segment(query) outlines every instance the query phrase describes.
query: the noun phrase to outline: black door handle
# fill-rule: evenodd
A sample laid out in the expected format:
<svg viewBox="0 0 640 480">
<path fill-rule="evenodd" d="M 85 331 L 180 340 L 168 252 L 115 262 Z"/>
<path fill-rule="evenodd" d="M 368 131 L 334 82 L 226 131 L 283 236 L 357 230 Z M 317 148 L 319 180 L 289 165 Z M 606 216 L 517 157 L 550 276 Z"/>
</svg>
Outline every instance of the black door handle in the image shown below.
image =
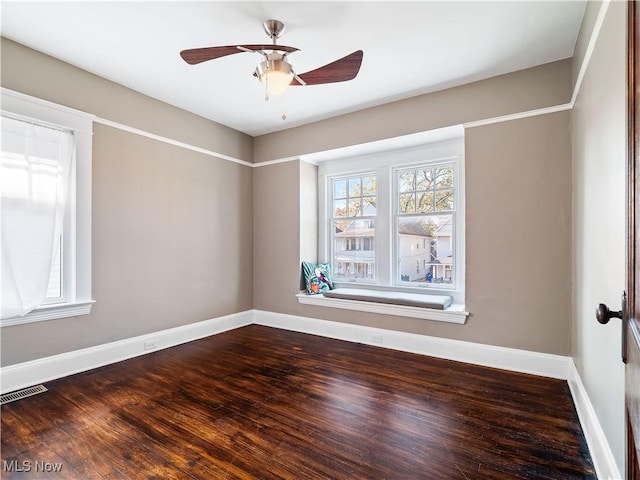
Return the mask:
<svg viewBox="0 0 640 480">
<path fill-rule="evenodd" d="M 611 318 L 616 318 L 623 319 L 623 310 L 617 311 L 611 311 L 607 305 L 600 303 L 596 309 L 596 318 L 599 323 L 603 324 L 607 324 Z"/>
<path fill-rule="evenodd" d="M 622 310 L 618 311 L 611 311 L 607 305 L 600 303 L 596 309 L 596 318 L 599 323 L 603 324 L 607 324 L 611 318 L 618 318 L 622 320 L 622 326 L 621 353 L 623 362 L 627 364 L 627 348 L 626 344 L 627 332 L 627 310 L 626 305 L 627 301 L 626 292 L 623 292 L 622 297 Z"/>
</svg>

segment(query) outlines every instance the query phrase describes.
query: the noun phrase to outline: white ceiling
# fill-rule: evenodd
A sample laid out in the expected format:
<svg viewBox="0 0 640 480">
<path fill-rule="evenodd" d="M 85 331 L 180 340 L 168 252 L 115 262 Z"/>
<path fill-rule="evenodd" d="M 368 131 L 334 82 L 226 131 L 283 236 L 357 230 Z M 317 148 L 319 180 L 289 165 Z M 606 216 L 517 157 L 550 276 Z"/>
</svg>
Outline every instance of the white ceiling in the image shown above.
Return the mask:
<svg viewBox="0 0 640 480">
<path fill-rule="evenodd" d="M 586 4 L 585 0 L 551 1 L 451 1 L 375 2 L 356 1 L 314 2 L 90 2 L 2 2 L 1 34 L 6 37 L 155 98 L 255 136 L 352 111 L 570 57 L 573 51 Z M 270 42 L 262 28 L 262 21 L 273 18 L 285 22 L 286 30 L 277 43 L 301 49 L 288 58 L 298 73 L 309 71 L 361 48 L 365 52 L 362 67 L 355 80 L 333 84 L 290 88 L 284 96 L 264 101 L 264 89 L 251 73 L 261 57 L 245 52 L 192 66 L 180 59 L 180 50 L 199 47 Z"/>
</svg>

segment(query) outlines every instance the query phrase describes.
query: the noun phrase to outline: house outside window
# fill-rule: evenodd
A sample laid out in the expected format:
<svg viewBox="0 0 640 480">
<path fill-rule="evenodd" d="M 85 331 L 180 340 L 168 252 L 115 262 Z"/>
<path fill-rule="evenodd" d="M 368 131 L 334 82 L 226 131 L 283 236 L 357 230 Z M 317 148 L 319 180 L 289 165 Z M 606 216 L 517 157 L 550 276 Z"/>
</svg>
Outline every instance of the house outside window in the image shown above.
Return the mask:
<svg viewBox="0 0 640 480">
<path fill-rule="evenodd" d="M 455 303 L 464 304 L 464 143 L 462 126 L 447 130 L 445 139 L 343 158 L 335 158 L 319 162 L 319 196 L 320 213 L 319 236 L 319 259 L 332 262 L 336 285 L 342 287 L 356 286 L 376 289 L 453 295 Z"/>
<path fill-rule="evenodd" d="M 344 281 L 360 281 L 371 282 L 375 280 L 375 252 L 373 248 L 375 233 L 375 228 L 377 181 L 375 174 L 367 174 L 347 177 L 337 177 L 332 179 L 331 221 L 332 264 L 335 280 Z"/>
<path fill-rule="evenodd" d="M 454 279 L 450 268 L 448 276 L 445 271 L 445 266 L 453 266 L 453 255 L 452 242 L 455 211 L 455 161 L 444 163 L 430 163 L 416 167 L 395 170 L 396 187 L 394 195 L 396 202 L 395 220 L 397 236 L 399 273 L 400 282 L 423 282 L 432 283 L 434 287 L 448 286 L 453 284 Z M 425 265 L 424 272 L 418 264 L 415 275 L 411 274 L 410 263 L 413 258 Z M 421 242 L 416 242 L 416 250 L 408 249 L 408 241 L 413 247 L 413 239 L 421 239 Z M 421 251 L 419 247 L 420 243 L 430 247 Z"/>
</svg>

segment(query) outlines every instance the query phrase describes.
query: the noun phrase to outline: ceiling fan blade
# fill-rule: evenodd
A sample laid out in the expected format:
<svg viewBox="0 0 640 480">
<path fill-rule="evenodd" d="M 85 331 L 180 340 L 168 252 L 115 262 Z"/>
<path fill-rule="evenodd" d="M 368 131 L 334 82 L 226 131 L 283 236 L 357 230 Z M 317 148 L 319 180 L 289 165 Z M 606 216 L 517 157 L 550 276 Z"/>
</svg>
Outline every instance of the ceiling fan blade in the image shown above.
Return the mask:
<svg viewBox="0 0 640 480">
<path fill-rule="evenodd" d="M 264 50 L 276 50 L 289 53 L 297 51 L 299 49 L 293 47 L 269 44 L 262 44 L 258 45 L 237 45 L 197 48 L 180 51 L 180 55 L 186 63 L 193 65 L 206 61 L 238 53 L 242 53 L 247 50 L 255 51 Z M 237 48 L 242 46 L 244 50 Z"/>
<path fill-rule="evenodd" d="M 357 76 L 363 59 L 363 50 L 358 50 L 340 59 L 311 71 L 298 75 L 307 85 L 314 85 L 339 82 L 351 80 Z M 290 85 L 304 85 L 295 76 Z"/>
</svg>

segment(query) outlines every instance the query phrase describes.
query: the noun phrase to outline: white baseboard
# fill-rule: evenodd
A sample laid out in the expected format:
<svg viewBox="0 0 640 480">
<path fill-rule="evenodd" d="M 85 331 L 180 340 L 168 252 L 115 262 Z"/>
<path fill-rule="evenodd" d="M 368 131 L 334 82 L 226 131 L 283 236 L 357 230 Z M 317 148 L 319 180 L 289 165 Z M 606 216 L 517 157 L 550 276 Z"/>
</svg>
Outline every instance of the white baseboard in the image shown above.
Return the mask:
<svg viewBox="0 0 640 480">
<path fill-rule="evenodd" d="M 623 478 L 619 471 L 612 451 L 578 372 L 572 359 L 570 367 L 568 382 L 580 423 L 585 436 L 594 465 L 598 479 L 603 480 L 620 480 Z"/>
<path fill-rule="evenodd" d="M 0 368 L 0 393 L 7 393 L 34 385 L 113 363 L 255 323 L 261 325 L 342 340 L 377 346 L 479 365 L 567 380 L 584 434 L 592 457 L 598 478 L 602 480 L 617 480 L 621 478 L 612 452 L 572 358 L 568 357 L 422 335 L 258 310 L 250 310 L 157 332 Z M 153 341 L 156 345 L 153 350 L 144 351 L 145 342 Z"/>
<path fill-rule="evenodd" d="M 113 363 L 149 353 L 219 333 L 251 324 L 254 312 L 250 310 L 229 315 L 113 342 L 9 366 L 0 369 L 0 393 L 9 392 Z M 156 346 L 151 350 L 145 350 L 145 342 L 153 341 Z"/>
<path fill-rule="evenodd" d="M 462 341 L 363 326 L 284 314 L 254 310 L 254 323 L 293 331 L 388 348 L 396 350 L 514 371 L 567 380 L 572 359 L 568 357 Z"/>
<path fill-rule="evenodd" d="M 250 310 L 153 333 L 8 366 L 0 369 L 0 393 L 5 393 L 149 353 L 254 323 L 304 333 L 360 343 L 491 367 L 567 380 L 572 359 L 568 357 L 494 346 L 350 324 L 257 310 Z M 151 350 L 144 350 L 147 341 L 154 341 L 157 345 Z"/>
</svg>

